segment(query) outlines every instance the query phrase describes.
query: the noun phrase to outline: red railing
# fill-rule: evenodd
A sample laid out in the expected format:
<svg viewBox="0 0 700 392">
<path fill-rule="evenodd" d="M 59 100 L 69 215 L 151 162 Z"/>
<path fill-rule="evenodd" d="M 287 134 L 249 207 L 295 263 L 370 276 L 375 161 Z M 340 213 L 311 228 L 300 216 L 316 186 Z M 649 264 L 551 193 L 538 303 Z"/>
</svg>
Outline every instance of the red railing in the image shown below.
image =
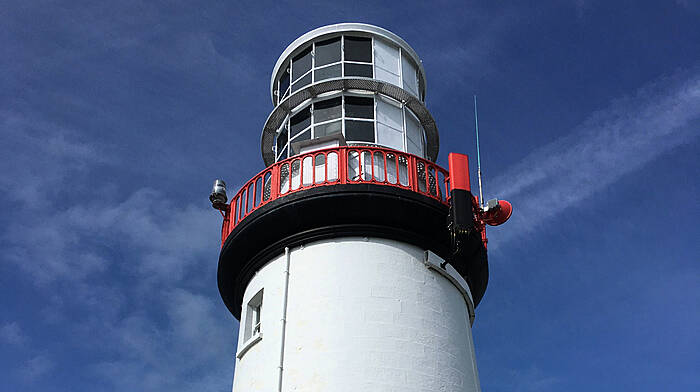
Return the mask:
<svg viewBox="0 0 700 392">
<path fill-rule="evenodd" d="M 349 147 L 343 146 L 306 153 L 278 162 L 267 168 L 247 182 L 231 200 L 229 207 L 225 212 L 222 230 L 222 244 L 233 229 L 244 219 L 255 210 L 268 203 L 292 193 L 316 187 L 344 184 L 369 183 L 407 189 L 435 199 L 444 204 L 448 205 L 449 185 L 449 172 L 430 161 L 413 155 L 380 147 Z"/>
</svg>

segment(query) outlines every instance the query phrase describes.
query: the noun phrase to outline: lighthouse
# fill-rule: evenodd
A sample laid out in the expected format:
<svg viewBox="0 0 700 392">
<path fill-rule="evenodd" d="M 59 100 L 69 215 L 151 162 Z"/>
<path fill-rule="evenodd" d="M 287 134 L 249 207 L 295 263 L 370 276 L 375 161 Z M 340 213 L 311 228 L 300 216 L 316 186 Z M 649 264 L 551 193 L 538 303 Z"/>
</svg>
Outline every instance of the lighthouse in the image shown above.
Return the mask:
<svg viewBox="0 0 700 392">
<path fill-rule="evenodd" d="M 400 37 L 380 27 L 355 22 L 324 26 L 300 36 L 285 49 L 274 66 L 269 89 L 273 108 L 264 125 L 261 138 L 261 152 L 265 168 L 228 198 L 224 181 L 216 180 L 210 200 L 223 217 L 217 287 L 227 308 L 240 323 L 235 359 L 234 392 L 273 391 L 480 391 L 471 327 L 475 318 L 475 309 L 484 295 L 488 279 L 485 226 L 501 224 L 512 214 L 509 202 L 492 200 L 485 203 L 471 194 L 467 155 L 449 153 L 447 170 L 436 164 L 439 148 L 438 128 L 426 105 L 426 75 L 417 53 Z"/>
</svg>

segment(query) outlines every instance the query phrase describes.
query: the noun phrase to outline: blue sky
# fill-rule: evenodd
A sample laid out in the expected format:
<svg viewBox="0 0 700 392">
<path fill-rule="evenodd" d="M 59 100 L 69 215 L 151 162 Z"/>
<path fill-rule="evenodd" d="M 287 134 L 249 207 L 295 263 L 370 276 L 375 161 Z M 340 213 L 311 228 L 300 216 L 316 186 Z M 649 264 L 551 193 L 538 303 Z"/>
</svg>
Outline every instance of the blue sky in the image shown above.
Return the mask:
<svg viewBox="0 0 700 392">
<path fill-rule="evenodd" d="M 693 1 L 639 1 L 475 2 L 391 3 L 367 2 L 148 2 L 8 1 L 0 9 L 0 248 L 0 378 L 3 391 L 219 391 L 230 390 L 238 325 L 219 299 L 215 280 L 221 218 L 207 203 L 212 179 L 224 178 L 233 189 L 263 169 L 259 146 L 261 128 L 271 108 L 268 79 L 278 55 L 299 35 L 321 25 L 346 21 L 374 23 L 401 35 L 421 56 L 427 75 L 427 105 L 436 120 L 442 140 L 439 161 L 445 167 L 447 152 L 464 152 L 474 157 L 472 95 L 478 93 L 485 195 L 509 199 L 516 208 L 510 223 L 489 230 L 491 279 L 473 329 L 483 391 L 698 391 L 700 300 L 699 182 L 700 130 L 700 4 Z"/>
</svg>

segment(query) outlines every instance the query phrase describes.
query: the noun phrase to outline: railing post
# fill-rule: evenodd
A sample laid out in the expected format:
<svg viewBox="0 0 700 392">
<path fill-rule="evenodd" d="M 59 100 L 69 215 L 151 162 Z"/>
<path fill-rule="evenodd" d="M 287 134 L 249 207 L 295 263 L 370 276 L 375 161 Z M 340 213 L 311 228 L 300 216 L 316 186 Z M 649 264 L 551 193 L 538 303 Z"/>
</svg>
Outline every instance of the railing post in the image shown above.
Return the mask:
<svg viewBox="0 0 700 392">
<path fill-rule="evenodd" d="M 348 159 L 349 149 L 346 147 L 341 147 L 338 151 L 338 172 L 340 184 L 346 184 L 347 182 Z"/>
<path fill-rule="evenodd" d="M 224 212 L 224 218 L 222 226 L 221 241 L 221 246 L 223 247 L 225 241 L 229 234 L 231 230 L 229 226 L 230 226 L 230 213 L 231 209 L 230 205 L 227 205 L 226 209 Z"/>
<path fill-rule="evenodd" d="M 408 159 L 408 169 L 409 185 L 414 192 L 418 192 L 417 179 L 418 179 L 417 172 L 417 164 L 415 158 L 411 155 L 407 155 Z"/>
<path fill-rule="evenodd" d="M 277 199 L 279 191 L 280 185 L 280 171 L 279 169 L 281 164 L 277 163 L 272 166 L 271 171 L 271 175 L 270 179 L 271 183 L 270 201 Z"/>
</svg>

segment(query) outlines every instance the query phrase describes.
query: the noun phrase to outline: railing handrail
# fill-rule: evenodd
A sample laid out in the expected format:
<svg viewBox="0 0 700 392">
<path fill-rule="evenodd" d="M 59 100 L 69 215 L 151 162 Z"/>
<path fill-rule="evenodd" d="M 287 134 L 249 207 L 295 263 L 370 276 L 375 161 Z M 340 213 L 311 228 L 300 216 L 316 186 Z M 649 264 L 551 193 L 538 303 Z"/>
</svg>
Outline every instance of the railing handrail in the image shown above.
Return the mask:
<svg viewBox="0 0 700 392">
<path fill-rule="evenodd" d="M 344 184 L 370 183 L 407 189 L 434 199 L 443 204 L 448 205 L 449 185 L 449 172 L 435 163 L 412 154 L 384 147 L 355 145 L 324 148 L 297 155 L 275 163 L 264 169 L 243 185 L 230 202 L 225 212 L 222 230 L 222 245 L 231 231 L 252 212 L 272 201 L 292 193 L 311 188 Z M 329 171 L 331 155 L 335 161 L 334 174 Z M 321 165 L 317 164 L 318 157 L 324 157 Z M 316 171 L 322 165 L 323 173 Z M 356 177 L 349 177 L 352 170 Z M 305 170 L 311 170 L 310 178 Z M 358 166 L 349 168 L 354 162 Z"/>
</svg>

